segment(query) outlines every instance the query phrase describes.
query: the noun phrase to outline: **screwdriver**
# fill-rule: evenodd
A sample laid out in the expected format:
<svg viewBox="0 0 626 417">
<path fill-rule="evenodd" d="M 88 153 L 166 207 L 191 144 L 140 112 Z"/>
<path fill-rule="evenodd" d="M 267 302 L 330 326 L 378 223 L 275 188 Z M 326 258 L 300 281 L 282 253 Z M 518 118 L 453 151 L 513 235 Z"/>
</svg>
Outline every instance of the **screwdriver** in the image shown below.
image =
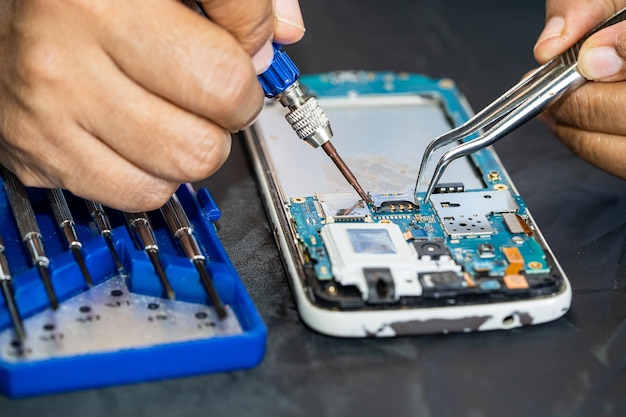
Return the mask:
<svg viewBox="0 0 626 417">
<path fill-rule="evenodd" d="M 212 280 L 206 268 L 206 258 L 201 251 L 195 237 L 193 229 L 181 203 L 175 193 L 160 210 L 172 234 L 177 240 L 185 254 L 195 266 L 199 274 L 201 283 L 209 296 L 220 319 L 226 318 L 227 314 L 226 310 L 212 282 Z"/>
<path fill-rule="evenodd" d="M 136 239 L 147 255 L 152 263 L 155 270 L 156 274 L 160 281 L 167 298 L 174 300 L 175 294 L 167 277 L 163 266 L 158 256 L 159 248 L 153 231 L 148 218 L 147 213 L 143 212 L 130 213 L 124 212 L 126 218 L 130 228 L 135 234 Z"/>
<path fill-rule="evenodd" d="M 258 78 L 266 97 L 278 100 L 283 106 L 289 109 L 286 119 L 298 136 L 314 148 L 321 147 L 331 159 L 344 177 L 362 199 L 366 202 L 371 201 L 352 172 L 329 140 L 334 136 L 327 116 L 315 98 L 306 96 L 300 86 L 298 80 L 300 72 L 289 56 L 282 50 L 279 44 L 273 42 L 273 60 L 269 68 L 262 74 Z M 184 4 L 205 17 L 209 17 L 204 11 L 200 3 L 191 0 L 181 0 Z"/>
<path fill-rule="evenodd" d="M 330 141 L 333 135 L 329 119 L 315 98 L 306 96 L 300 86 L 298 80 L 300 72 L 288 55 L 282 50 L 279 44 L 273 43 L 274 57 L 271 65 L 264 73 L 258 76 L 266 97 L 276 99 L 285 107 L 289 109 L 289 113 L 285 117 L 298 136 L 314 148 L 321 147 L 331 159 L 348 182 L 365 202 L 371 201 L 368 196 L 358 182 L 356 178 Z"/>
<path fill-rule="evenodd" d="M 107 214 L 103 206 L 99 203 L 89 200 L 85 200 L 85 202 L 92 218 L 100 235 L 104 237 L 106 244 L 110 251 L 114 259 L 118 272 L 124 272 L 124 267 L 115 249 L 112 238 L 112 228 Z"/>
<path fill-rule="evenodd" d="M 16 176 L 10 171 L 3 167 L 3 173 L 5 188 L 10 206 L 15 217 L 18 229 L 25 245 L 28 249 L 33 265 L 37 267 L 52 308 L 55 311 L 58 307 L 58 300 L 54 290 L 48 268 L 49 268 L 50 261 L 45 252 L 42 235 L 40 230 L 31 204 L 27 195 L 26 189 Z"/>
<path fill-rule="evenodd" d="M 0 235 L 0 284 L 3 295 L 16 335 L 19 342 L 23 342 L 26 337 L 26 333 L 16 303 L 12 287 L 12 280 L 6 256 L 4 243 L 2 238 Z"/>
<path fill-rule="evenodd" d="M 86 282 L 89 287 L 93 287 L 93 280 L 87 267 L 81 250 L 83 245 L 79 238 L 75 227 L 75 223 L 67 202 L 62 190 L 58 188 L 47 189 L 47 193 L 53 212 L 56 221 L 69 247 L 73 254 Z"/>
</svg>

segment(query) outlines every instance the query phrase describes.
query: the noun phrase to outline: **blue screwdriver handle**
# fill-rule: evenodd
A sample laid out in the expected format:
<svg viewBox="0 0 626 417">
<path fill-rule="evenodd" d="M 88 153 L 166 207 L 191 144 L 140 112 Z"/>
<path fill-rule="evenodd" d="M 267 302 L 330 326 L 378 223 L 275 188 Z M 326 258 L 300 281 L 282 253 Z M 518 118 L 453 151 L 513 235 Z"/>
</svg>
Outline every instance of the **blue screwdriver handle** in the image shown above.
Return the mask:
<svg viewBox="0 0 626 417">
<path fill-rule="evenodd" d="M 281 44 L 273 43 L 274 58 L 271 65 L 265 72 L 258 76 L 259 81 L 263 88 L 266 97 L 272 98 L 282 93 L 297 81 L 300 75 L 300 71 L 296 66 L 287 53 L 281 50 Z"/>
</svg>

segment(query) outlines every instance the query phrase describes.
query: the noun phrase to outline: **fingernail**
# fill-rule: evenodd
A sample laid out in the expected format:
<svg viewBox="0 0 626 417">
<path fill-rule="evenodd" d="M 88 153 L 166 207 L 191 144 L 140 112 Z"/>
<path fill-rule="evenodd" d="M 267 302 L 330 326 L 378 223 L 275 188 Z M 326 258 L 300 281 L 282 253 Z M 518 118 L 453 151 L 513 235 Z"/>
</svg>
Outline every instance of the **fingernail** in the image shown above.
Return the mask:
<svg viewBox="0 0 626 417">
<path fill-rule="evenodd" d="M 271 41 L 267 41 L 261 48 L 252 58 L 253 65 L 255 70 L 258 75 L 266 71 L 270 66 L 272 62 L 274 53 Z"/>
<path fill-rule="evenodd" d="M 624 66 L 624 61 L 617 53 L 613 47 L 605 46 L 601 46 L 588 49 L 584 49 L 579 56 L 579 60 L 578 67 L 582 75 L 586 78 L 592 80 L 599 80 L 611 78 L 619 74 L 622 70 Z"/>
<path fill-rule="evenodd" d="M 546 24 L 544 29 L 540 35 L 536 43 L 535 48 L 540 44 L 550 39 L 556 38 L 562 36 L 565 29 L 565 22 L 564 18 L 559 16 L 555 16 L 550 19 Z"/>
<path fill-rule="evenodd" d="M 291 26 L 301 31 L 305 31 L 304 23 L 298 0 L 275 0 L 274 4 L 274 8 L 276 16 L 276 20 L 283 24 Z"/>
</svg>

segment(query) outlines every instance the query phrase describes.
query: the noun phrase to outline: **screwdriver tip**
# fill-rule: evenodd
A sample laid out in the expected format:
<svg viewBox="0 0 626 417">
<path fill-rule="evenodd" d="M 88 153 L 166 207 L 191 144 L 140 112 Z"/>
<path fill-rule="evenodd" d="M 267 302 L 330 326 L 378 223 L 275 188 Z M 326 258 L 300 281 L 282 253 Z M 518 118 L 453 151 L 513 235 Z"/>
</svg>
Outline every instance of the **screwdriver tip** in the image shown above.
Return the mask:
<svg viewBox="0 0 626 417">
<path fill-rule="evenodd" d="M 156 274 L 160 281 L 164 292 L 167 298 L 171 300 L 175 300 L 175 293 L 168 279 L 162 264 L 158 256 L 158 252 L 154 250 L 148 250 L 144 250 L 148 255 L 154 267 Z"/>
<path fill-rule="evenodd" d="M 116 263 L 116 268 L 119 273 L 123 273 L 125 269 L 115 249 L 115 247 L 110 233 L 108 234 L 103 235 L 105 239 L 106 244 L 114 259 L 115 265 Z"/>
<path fill-rule="evenodd" d="M 49 299 L 51 308 L 54 310 L 58 310 L 59 304 L 56 294 L 54 290 L 48 268 L 46 264 L 39 262 L 41 263 L 37 263 L 37 268 L 39 272 Z"/>
<path fill-rule="evenodd" d="M 370 203 L 371 201 L 367 194 L 360 185 L 357 180 L 355 176 L 345 162 L 339 155 L 333 144 L 329 141 L 328 141 L 321 145 L 322 148 L 331 159 L 337 167 L 347 181 L 354 189 L 357 193 L 366 203 Z"/>
<path fill-rule="evenodd" d="M 90 288 L 93 287 L 94 283 L 90 273 L 86 265 L 84 258 L 80 249 L 80 247 L 76 246 L 72 246 L 71 249 L 73 253 L 80 270 L 84 277 L 85 281 Z"/>
<path fill-rule="evenodd" d="M 25 329 L 16 304 L 15 298 L 13 294 L 11 282 L 10 280 L 2 279 L 0 281 L 5 301 L 5 304 L 10 315 L 16 336 L 19 342 L 24 342 L 26 335 Z"/>
<path fill-rule="evenodd" d="M 213 304 L 219 319 L 223 319 L 227 317 L 228 314 L 214 286 L 211 278 L 206 268 L 205 262 L 198 259 L 193 262 L 199 274 L 201 282 Z"/>
</svg>

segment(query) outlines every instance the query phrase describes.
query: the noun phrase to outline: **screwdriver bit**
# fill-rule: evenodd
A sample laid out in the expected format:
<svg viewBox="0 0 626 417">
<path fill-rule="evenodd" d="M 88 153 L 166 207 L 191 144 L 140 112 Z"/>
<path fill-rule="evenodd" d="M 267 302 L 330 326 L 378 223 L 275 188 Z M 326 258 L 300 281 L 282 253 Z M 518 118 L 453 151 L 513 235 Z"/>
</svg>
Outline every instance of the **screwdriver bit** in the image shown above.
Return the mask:
<svg viewBox="0 0 626 417">
<path fill-rule="evenodd" d="M 368 196 L 358 182 L 355 176 L 330 142 L 333 134 L 328 117 L 314 97 L 308 96 L 304 93 L 298 81 L 300 72 L 288 55 L 281 49 L 280 45 L 274 43 L 274 58 L 269 68 L 258 77 L 266 96 L 278 100 L 282 106 L 288 108 L 289 112 L 285 117 L 288 122 L 299 137 L 313 147 L 316 148 L 321 146 L 348 182 L 365 202 L 371 201 Z"/>
<path fill-rule="evenodd" d="M 26 337 L 26 333 L 17 306 L 12 287 L 12 279 L 8 264 L 8 261 L 5 255 L 5 246 L 2 238 L 0 235 L 0 286 L 14 329 L 18 341 L 23 342 Z"/>
<path fill-rule="evenodd" d="M 147 213 L 143 212 L 138 212 L 134 213 L 124 212 L 126 218 L 130 229 L 133 231 L 137 241 L 142 249 L 148 256 L 154 267 L 156 275 L 160 281 L 167 298 L 174 300 L 175 295 L 158 255 L 159 249 L 153 230 L 148 219 Z"/>
<path fill-rule="evenodd" d="M 94 283 L 90 273 L 86 265 L 82 252 L 82 243 L 79 239 L 75 226 L 75 223 L 66 199 L 61 188 L 47 189 L 47 194 L 52 208 L 55 219 L 68 245 L 74 256 L 79 267 L 88 286 L 92 287 Z"/>
<path fill-rule="evenodd" d="M 104 237 L 106 244 L 112 255 L 118 272 L 124 272 L 124 267 L 115 249 L 112 237 L 112 228 L 107 214 L 103 206 L 99 203 L 89 200 L 85 200 L 85 202 L 92 218 L 100 235 Z"/>
<path fill-rule="evenodd" d="M 29 252 L 33 265 L 36 266 L 39 272 L 46 292 L 53 310 L 57 310 L 59 303 L 52 282 L 49 272 L 49 267 L 50 261 L 45 252 L 42 235 L 39 227 L 25 188 L 18 178 L 10 171 L 3 167 L 3 175 L 5 188 L 9 203 L 17 224 L 18 229 L 25 245 Z"/>
<path fill-rule="evenodd" d="M 195 266 L 199 274 L 200 280 L 204 288 L 212 302 L 219 318 L 222 319 L 228 316 L 226 310 L 214 286 L 211 278 L 206 268 L 206 258 L 200 249 L 194 234 L 194 231 L 181 203 L 175 193 L 160 210 L 172 235 L 175 237 L 185 254 Z"/>
</svg>

